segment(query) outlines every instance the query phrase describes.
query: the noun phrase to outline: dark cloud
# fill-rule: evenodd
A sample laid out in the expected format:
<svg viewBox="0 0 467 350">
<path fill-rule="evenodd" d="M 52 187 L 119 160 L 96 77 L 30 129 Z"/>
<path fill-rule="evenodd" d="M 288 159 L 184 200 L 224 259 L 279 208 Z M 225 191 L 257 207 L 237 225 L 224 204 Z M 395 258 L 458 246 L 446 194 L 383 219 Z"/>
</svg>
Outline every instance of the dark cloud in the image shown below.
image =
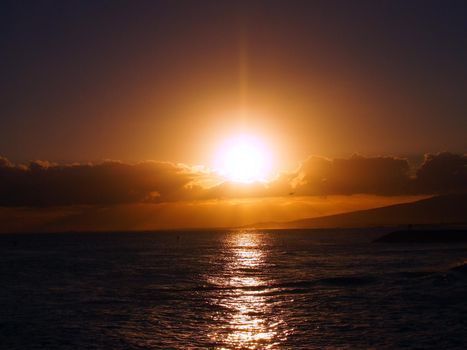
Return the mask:
<svg viewBox="0 0 467 350">
<path fill-rule="evenodd" d="M 448 151 L 443 153 L 433 154 L 427 154 L 423 163 L 417 171 L 415 188 L 417 192 L 432 194 L 458 193 L 467 191 L 467 155 L 449 153 Z"/>
<path fill-rule="evenodd" d="M 311 157 L 302 164 L 295 176 L 290 179 L 291 191 L 298 194 L 311 195 L 338 195 L 361 194 L 391 195 L 426 194 L 438 194 L 459 193 L 467 191 L 467 155 L 445 152 L 436 154 L 427 154 L 424 161 L 416 171 L 414 177 L 410 176 L 410 168 L 407 160 L 393 157 L 366 157 L 355 155 L 347 159 L 329 159 L 315 156 Z"/>
<path fill-rule="evenodd" d="M 394 195 L 403 194 L 407 192 L 409 180 L 409 165 L 407 160 L 391 157 L 373 157 L 369 158 L 357 155 L 347 159 L 328 159 L 315 156 L 311 157 L 302 164 L 295 177 L 291 180 L 291 184 L 295 192 L 301 194 L 313 195 L 354 194 L 360 193 L 382 195 Z"/>
<path fill-rule="evenodd" d="M 0 206 L 57 206 L 90 204 L 95 205 L 102 205 L 139 202 L 157 202 L 189 198 L 197 189 L 195 182 L 199 175 L 188 167 L 162 162 L 144 162 L 136 164 L 128 164 L 112 161 L 96 164 L 57 165 L 42 161 L 31 162 L 28 166 L 14 165 L 5 158 L 0 158 Z"/>
<path fill-rule="evenodd" d="M 268 183 L 237 184 L 226 182 L 214 185 L 215 179 L 211 174 L 184 165 L 152 161 L 130 164 L 112 161 L 95 164 L 58 165 L 44 161 L 34 161 L 26 165 L 15 165 L 6 158 L 0 157 L 0 207 L 36 207 L 86 205 L 110 205 L 130 203 L 154 203 L 200 199 L 220 199 L 244 197 L 264 197 L 298 195 L 350 195 L 354 194 L 393 195 L 435 194 L 467 192 L 467 156 L 449 153 L 426 154 L 424 163 L 416 170 L 415 175 L 411 177 L 408 160 L 392 157 L 366 157 L 355 155 L 346 159 L 330 159 L 313 156 L 306 160 L 296 172 L 283 174 L 273 181 Z"/>
</svg>

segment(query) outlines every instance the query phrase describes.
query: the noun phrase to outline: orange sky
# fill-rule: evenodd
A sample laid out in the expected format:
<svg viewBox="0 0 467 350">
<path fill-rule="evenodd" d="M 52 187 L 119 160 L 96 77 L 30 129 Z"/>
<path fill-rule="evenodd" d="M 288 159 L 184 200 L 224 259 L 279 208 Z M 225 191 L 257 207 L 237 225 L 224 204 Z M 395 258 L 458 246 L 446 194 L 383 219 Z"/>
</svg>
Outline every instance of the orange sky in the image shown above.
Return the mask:
<svg viewBox="0 0 467 350">
<path fill-rule="evenodd" d="M 29 232 L 40 231 L 93 231 L 144 230 L 186 228 L 213 228 L 232 227 L 267 222 L 277 222 L 330 215 L 339 213 L 413 201 L 427 197 L 423 196 L 384 197 L 380 196 L 358 195 L 354 196 L 304 197 L 289 198 L 279 197 L 256 199 L 252 198 L 233 200 L 210 200 L 155 204 L 125 204 L 106 207 L 84 206 L 44 208 L 40 209 L 14 208 L 0 208 L 0 219 L 2 226 L 0 233 L 23 231 Z"/>
<path fill-rule="evenodd" d="M 415 6 L 400 2 L 377 2 L 291 1 L 250 1 L 185 2 L 167 1 L 116 3 L 98 2 L 10 4 L 0 5 L 4 29 L 0 33 L 1 62 L 0 147 L 0 216 L 8 228 L 21 218 L 35 227 L 68 227 L 63 222 L 78 224 L 77 218 L 95 218 L 96 228 L 109 209 L 108 221 L 125 208 L 134 227 L 220 226 L 267 220 L 285 220 L 387 204 L 425 196 L 466 191 L 467 125 L 466 8 L 463 4 Z M 227 141 L 240 135 L 250 135 L 264 146 L 261 158 L 250 157 L 254 148 L 238 155 L 235 150 L 219 152 Z M 268 170 L 253 177 L 230 168 L 237 158 L 249 160 L 242 167 L 252 169 L 269 154 Z M 231 183 L 237 178 L 268 181 L 240 185 Z M 211 219 L 205 213 L 217 213 Z M 231 175 L 222 177 L 215 171 Z"/>
<path fill-rule="evenodd" d="M 209 165 L 219 143 L 238 131 L 255 133 L 271 142 L 279 170 L 292 171 L 308 156 L 347 157 L 354 153 L 366 155 L 422 155 L 427 152 L 466 152 L 465 57 L 465 18 L 462 9 L 443 7 L 443 17 L 435 6 L 417 9 L 395 4 L 366 2 L 336 6 L 331 2 L 309 2 L 274 3 L 251 1 L 176 4 L 162 1 L 151 4 L 114 4 L 111 9 L 102 4 L 85 3 L 64 5 L 58 8 L 52 4 L 10 5 L 1 12 L 8 16 L 0 38 L 7 52 L 0 70 L 5 103 L 0 106 L 0 154 L 19 162 L 37 159 L 65 162 L 115 159 L 129 162 L 155 160 Z"/>
</svg>

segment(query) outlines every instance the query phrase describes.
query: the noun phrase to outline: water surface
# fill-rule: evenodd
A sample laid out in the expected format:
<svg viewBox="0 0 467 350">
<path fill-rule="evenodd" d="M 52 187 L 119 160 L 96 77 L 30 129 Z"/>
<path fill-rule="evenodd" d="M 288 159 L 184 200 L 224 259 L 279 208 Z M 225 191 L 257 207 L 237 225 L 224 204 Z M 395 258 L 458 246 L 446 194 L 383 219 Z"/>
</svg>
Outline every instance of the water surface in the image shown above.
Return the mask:
<svg viewBox="0 0 467 350">
<path fill-rule="evenodd" d="M 240 231 L 184 232 L 8 235 L 0 236 L 0 345 L 6 349 L 342 349 L 464 349 L 467 342 L 467 301 L 466 245 L 391 245 L 370 243 L 383 232 L 372 230 L 322 230 Z"/>
</svg>

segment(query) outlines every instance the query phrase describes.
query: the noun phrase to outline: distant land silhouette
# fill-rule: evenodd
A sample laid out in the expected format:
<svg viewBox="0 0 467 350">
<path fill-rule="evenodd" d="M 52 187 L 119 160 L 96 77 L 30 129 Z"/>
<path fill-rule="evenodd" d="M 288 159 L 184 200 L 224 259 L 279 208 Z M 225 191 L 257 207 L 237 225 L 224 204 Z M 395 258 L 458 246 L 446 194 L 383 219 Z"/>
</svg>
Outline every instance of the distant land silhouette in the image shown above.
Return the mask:
<svg viewBox="0 0 467 350">
<path fill-rule="evenodd" d="M 467 224 L 467 194 L 453 194 L 433 197 L 413 202 L 382 207 L 333 215 L 282 222 L 266 222 L 248 225 L 248 227 L 277 229 L 298 228 L 331 228 L 338 227 L 347 228 L 352 227 L 356 228 L 361 227 L 422 225 L 463 225 Z"/>
</svg>

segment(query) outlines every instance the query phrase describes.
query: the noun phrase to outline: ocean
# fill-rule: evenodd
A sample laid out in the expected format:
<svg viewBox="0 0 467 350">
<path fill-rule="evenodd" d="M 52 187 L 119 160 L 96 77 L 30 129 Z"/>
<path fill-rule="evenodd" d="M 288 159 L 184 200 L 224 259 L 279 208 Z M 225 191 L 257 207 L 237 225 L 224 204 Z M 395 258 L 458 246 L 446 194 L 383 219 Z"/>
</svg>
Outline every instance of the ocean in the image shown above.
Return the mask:
<svg viewBox="0 0 467 350">
<path fill-rule="evenodd" d="M 358 230 L 288 230 L 274 231 L 248 230 L 181 232 L 24 234 L 0 236 L 0 349 L 466 349 L 467 342 L 467 245 L 393 244 L 376 244 L 371 242 L 388 230 L 364 229 Z"/>
</svg>

